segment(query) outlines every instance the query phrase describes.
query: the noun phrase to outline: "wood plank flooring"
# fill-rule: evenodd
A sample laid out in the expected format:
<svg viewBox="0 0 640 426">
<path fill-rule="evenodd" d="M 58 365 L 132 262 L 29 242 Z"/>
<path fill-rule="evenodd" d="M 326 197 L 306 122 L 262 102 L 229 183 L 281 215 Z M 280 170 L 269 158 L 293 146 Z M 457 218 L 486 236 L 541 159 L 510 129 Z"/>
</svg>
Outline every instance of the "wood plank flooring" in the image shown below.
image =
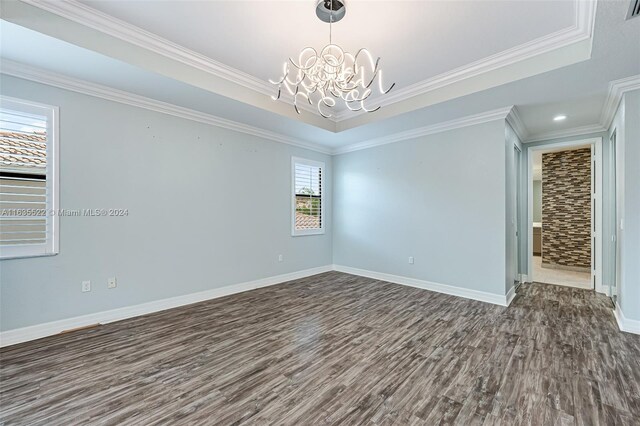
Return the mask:
<svg viewBox="0 0 640 426">
<path fill-rule="evenodd" d="M 304 425 L 327 424 L 443 424 L 640 425 L 640 336 L 618 332 L 608 298 L 585 290 L 541 284 L 523 285 L 512 305 L 507 308 L 330 271 L 300 280 L 63 335 L 59 335 L 2 349 L 0 353 L 0 422 L 7 425 L 138 424 Z"/>
</svg>

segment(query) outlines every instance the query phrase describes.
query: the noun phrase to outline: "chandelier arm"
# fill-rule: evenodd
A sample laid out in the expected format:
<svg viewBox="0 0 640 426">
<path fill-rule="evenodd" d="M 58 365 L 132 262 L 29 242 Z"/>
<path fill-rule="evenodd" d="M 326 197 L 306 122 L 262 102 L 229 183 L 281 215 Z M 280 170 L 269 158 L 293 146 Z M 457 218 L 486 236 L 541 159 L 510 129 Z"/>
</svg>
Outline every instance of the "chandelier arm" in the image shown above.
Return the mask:
<svg viewBox="0 0 640 426">
<path fill-rule="evenodd" d="M 337 93 L 332 90 L 329 91 L 334 97 L 339 98 L 340 98 L 340 97 L 339 93 Z"/>
<path fill-rule="evenodd" d="M 301 79 L 295 81 L 291 81 L 287 75 L 286 82 L 292 86 L 296 86 L 301 84 L 301 83 L 304 79 L 304 77 Z"/>
<path fill-rule="evenodd" d="M 295 94 L 295 93 L 291 88 L 287 81 L 285 80 L 280 87 L 282 87 L 283 84 L 285 88 L 290 95 L 294 96 Z"/>
<path fill-rule="evenodd" d="M 384 88 L 382 71 L 380 67 L 381 57 L 374 58 L 366 48 L 359 49 L 355 55 L 345 51 L 338 45 L 332 43 L 332 26 L 334 19 L 334 0 L 325 0 L 325 8 L 329 7 L 329 43 L 319 52 L 312 47 L 306 47 L 301 50 L 296 60 L 290 57 L 284 62 L 282 77 L 278 80 L 268 79 L 270 83 L 278 86 L 278 93 L 270 98 L 274 100 L 282 99 L 284 89 L 293 97 L 293 105 L 297 114 L 302 114 L 298 105 L 300 95 L 304 97 L 310 105 L 316 105 L 319 114 L 326 119 L 332 117 L 331 112 L 337 101 L 343 102 L 348 110 L 372 112 L 377 111 L 380 107 L 369 109 L 365 104 L 372 95 L 374 88 L 374 83 L 377 79 L 379 92 L 385 94 L 389 92 L 396 86 L 394 82 L 388 89 Z"/>
<path fill-rule="evenodd" d="M 300 53 L 298 59 L 301 60 L 303 55 L 305 51 L 312 51 L 313 53 L 314 54 L 310 56 L 310 59 L 313 58 L 313 63 L 307 66 L 303 66 L 300 62 L 300 64 L 297 64 L 290 56 L 289 61 L 289 62 L 298 69 L 301 70 L 308 70 L 314 67 L 316 64 L 318 60 L 319 56 L 317 51 L 312 47 L 308 46 L 308 47 L 303 48 Z"/>
<path fill-rule="evenodd" d="M 345 104 L 349 110 L 353 111 L 355 111 L 353 112 L 362 110 L 362 106 L 361 102 L 357 102 L 358 105 L 360 105 L 356 108 L 352 108 L 350 104 L 356 102 L 354 101 L 345 101 Z"/>
<path fill-rule="evenodd" d="M 360 48 L 354 57 L 354 66 L 356 70 L 356 74 L 357 72 L 357 68 L 363 66 L 358 66 L 358 60 L 361 54 L 365 54 L 367 59 L 369 60 L 369 64 L 371 69 L 375 68 L 374 67 L 374 63 L 373 58 L 370 52 L 365 48 Z"/>
<path fill-rule="evenodd" d="M 380 106 L 379 106 L 373 109 L 369 109 L 365 106 L 364 101 L 361 101 L 362 109 L 368 113 L 374 112 L 380 109 L 382 107 Z"/>
<path fill-rule="evenodd" d="M 391 85 L 386 91 L 382 91 L 382 94 L 386 94 L 388 93 L 395 87 L 396 83 L 395 82 L 391 84 Z M 382 88 L 382 77 L 380 72 L 380 80 L 379 78 L 380 85 L 381 90 Z"/>
<path fill-rule="evenodd" d="M 376 68 L 376 70 L 368 84 L 365 86 L 363 86 L 367 89 L 369 89 L 378 74 L 378 70 Z"/>
<path fill-rule="evenodd" d="M 299 92 L 299 88 L 300 87 L 296 86 L 296 90 L 294 95 L 293 96 L 293 102 L 295 110 L 297 114 L 301 114 L 300 110 L 298 109 L 297 102 L 297 97 L 300 93 Z"/>
<path fill-rule="evenodd" d="M 321 116 L 325 118 L 329 118 L 331 117 L 330 113 L 329 115 L 324 114 L 321 108 L 320 104 L 322 103 L 322 99 L 318 101 L 317 105 L 317 109 Z"/>
</svg>

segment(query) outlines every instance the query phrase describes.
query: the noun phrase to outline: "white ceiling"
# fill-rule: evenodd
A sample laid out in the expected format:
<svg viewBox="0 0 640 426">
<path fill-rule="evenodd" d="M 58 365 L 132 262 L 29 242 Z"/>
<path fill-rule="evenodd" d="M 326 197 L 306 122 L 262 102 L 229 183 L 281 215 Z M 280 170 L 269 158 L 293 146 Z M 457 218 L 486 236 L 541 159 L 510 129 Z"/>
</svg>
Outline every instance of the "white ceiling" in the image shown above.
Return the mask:
<svg viewBox="0 0 640 426">
<path fill-rule="evenodd" d="M 347 50 L 354 52 L 364 46 L 381 59 L 385 75 L 400 87 L 404 87 L 571 26 L 575 20 L 575 2 L 569 1 L 391 1 L 348 0 L 346 16 L 333 26 L 333 40 Z M 152 6 L 150 1 L 81 1 L 85 4 L 215 60 L 263 80 L 276 79 L 287 57 L 294 57 L 307 45 L 319 50 L 328 42 L 328 25 L 315 16 L 314 1 L 155 1 Z"/>
<path fill-rule="evenodd" d="M 1 21 L 1 57 L 40 68 L 237 121 L 332 149 L 511 105 L 516 105 L 531 140 L 573 128 L 598 124 L 610 81 L 640 74 L 640 19 L 625 21 L 628 1 L 599 1 L 589 59 L 556 69 L 540 68 L 536 61 L 527 63 L 533 71 L 531 77 L 507 80 L 498 86 L 461 93 L 451 89 L 446 97 L 415 105 L 406 112 L 385 116 L 383 112 L 368 114 L 366 122 L 355 116 L 338 134 L 316 116 L 304 111 L 302 117 L 275 107 L 282 103 L 261 100 L 254 102 L 256 95 L 237 97 L 205 87 L 188 78 L 192 73 L 167 75 L 159 68 L 148 68 L 137 57 L 104 50 L 92 52 L 91 34 L 78 31 L 70 36 L 67 26 L 42 25 L 55 17 L 40 10 L 31 17 L 31 10 L 21 10 L 17 17 L 4 13 L 5 18 L 20 25 Z M 387 2 L 350 0 L 346 18 L 334 28 L 334 38 L 347 48 L 364 45 L 381 56 L 387 77 L 392 75 L 399 85 L 415 83 L 452 68 L 558 30 L 574 21 L 574 1 L 442 2 L 393 1 L 393 11 Z M 307 43 L 322 44 L 325 26 L 313 16 L 313 0 L 281 2 L 243 1 L 230 2 L 142 1 L 83 2 L 222 63 L 252 75 L 259 81 L 273 76 L 284 58 Z M 553 122 L 552 117 L 560 112 L 569 116 L 565 122 Z M 212 77 L 212 86 L 215 90 L 220 84 Z M 381 21 L 386 24 L 376 27 L 372 23 Z M 33 28 L 54 36 L 42 35 Z M 276 11 L 269 5 L 280 4 Z M 366 29 L 375 27 L 375 34 Z M 108 39 L 98 32 L 98 38 Z"/>
</svg>

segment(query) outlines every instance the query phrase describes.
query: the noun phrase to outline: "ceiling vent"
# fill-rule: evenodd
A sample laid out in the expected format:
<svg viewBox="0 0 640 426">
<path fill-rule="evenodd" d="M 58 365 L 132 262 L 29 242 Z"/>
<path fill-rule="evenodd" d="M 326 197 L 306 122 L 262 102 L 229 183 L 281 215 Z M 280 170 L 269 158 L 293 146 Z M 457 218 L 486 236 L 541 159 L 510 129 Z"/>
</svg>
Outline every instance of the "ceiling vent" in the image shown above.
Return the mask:
<svg viewBox="0 0 640 426">
<path fill-rule="evenodd" d="M 626 18 L 627 20 L 636 17 L 640 16 L 640 0 L 631 0 L 629 11 Z"/>
</svg>

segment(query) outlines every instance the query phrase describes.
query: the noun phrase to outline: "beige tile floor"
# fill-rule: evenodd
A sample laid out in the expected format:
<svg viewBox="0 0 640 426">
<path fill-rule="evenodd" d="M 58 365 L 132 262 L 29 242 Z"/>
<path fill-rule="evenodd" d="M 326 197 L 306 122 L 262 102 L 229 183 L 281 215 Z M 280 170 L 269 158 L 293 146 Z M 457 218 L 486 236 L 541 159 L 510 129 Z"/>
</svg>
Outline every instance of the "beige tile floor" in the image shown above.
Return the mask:
<svg viewBox="0 0 640 426">
<path fill-rule="evenodd" d="M 592 289 L 593 287 L 591 283 L 591 274 L 588 272 L 579 272 L 545 268 L 541 267 L 541 256 L 533 256 L 533 277 L 532 281 L 537 282 L 560 285 L 586 289 Z"/>
</svg>

